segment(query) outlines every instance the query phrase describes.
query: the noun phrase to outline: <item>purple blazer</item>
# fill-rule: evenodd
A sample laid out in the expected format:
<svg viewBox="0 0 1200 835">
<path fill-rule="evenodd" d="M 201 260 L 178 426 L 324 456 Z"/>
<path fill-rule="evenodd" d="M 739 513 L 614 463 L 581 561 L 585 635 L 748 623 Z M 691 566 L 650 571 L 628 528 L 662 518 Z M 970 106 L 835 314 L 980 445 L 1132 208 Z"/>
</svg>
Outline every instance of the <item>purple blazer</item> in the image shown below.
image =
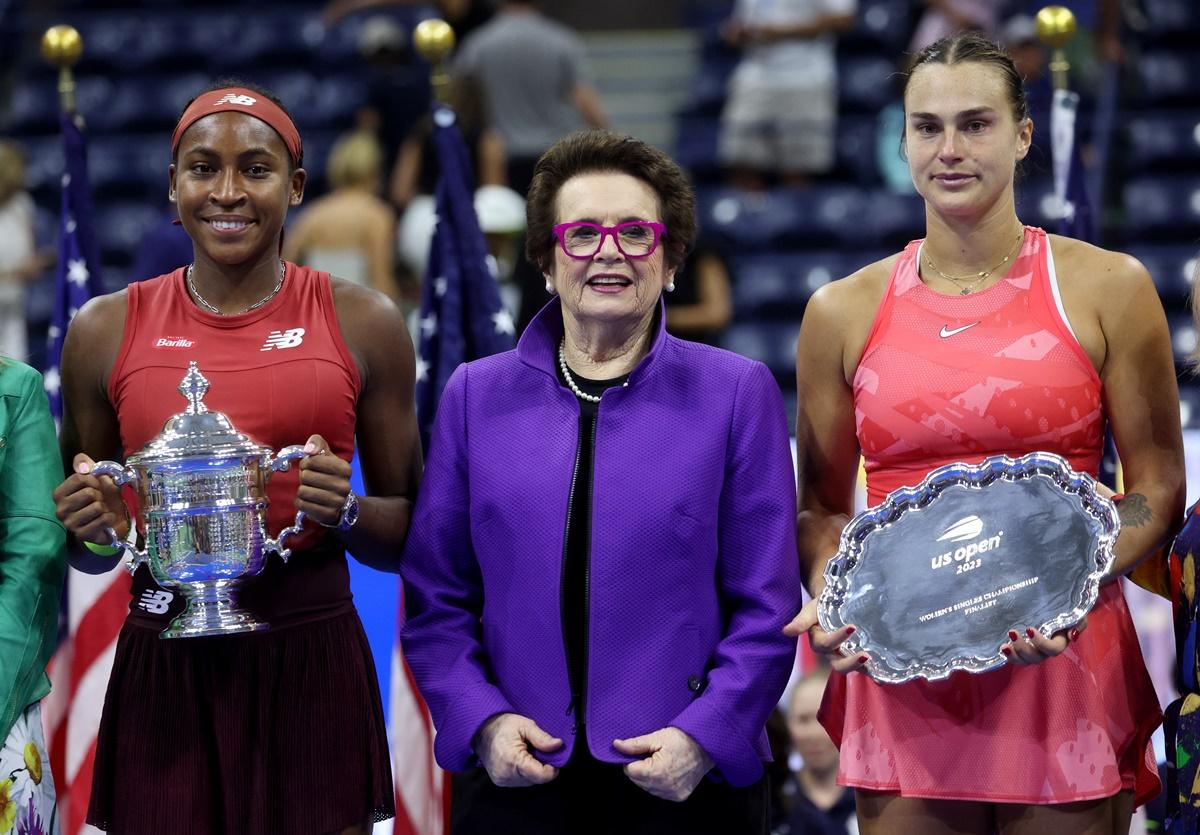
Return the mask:
<svg viewBox="0 0 1200 835">
<path fill-rule="evenodd" d="M 785 411 L 777 385 L 765 366 L 729 352 L 673 338 L 660 324 L 651 349 L 629 376 L 629 386 L 608 391 L 599 405 L 595 445 L 585 717 L 588 749 L 601 762 L 629 762 L 611 743 L 672 725 L 688 733 L 708 752 L 723 778 L 738 787 L 758 780 L 769 754 L 764 726 L 790 675 L 796 644 L 780 632 L 801 605 L 795 537 L 795 490 Z M 565 744 L 541 760 L 562 766 L 580 740 L 575 740 L 560 598 L 565 526 L 579 427 L 578 400 L 556 377 L 556 351 L 564 328 L 557 299 L 537 315 L 513 351 L 464 364 L 450 378 L 439 405 L 427 463 L 402 564 L 406 609 L 402 648 L 435 721 L 435 757 L 444 768 L 457 772 L 478 764 L 472 740 L 488 718 L 503 711 L 526 715 Z"/>
</svg>

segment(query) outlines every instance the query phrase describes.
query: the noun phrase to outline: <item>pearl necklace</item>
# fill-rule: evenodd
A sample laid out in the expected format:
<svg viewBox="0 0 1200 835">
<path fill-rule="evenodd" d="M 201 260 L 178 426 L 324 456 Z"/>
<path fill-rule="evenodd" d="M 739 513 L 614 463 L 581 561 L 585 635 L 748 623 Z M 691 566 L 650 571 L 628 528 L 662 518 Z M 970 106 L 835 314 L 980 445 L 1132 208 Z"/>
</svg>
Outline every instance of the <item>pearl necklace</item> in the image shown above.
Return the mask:
<svg viewBox="0 0 1200 835">
<path fill-rule="evenodd" d="M 189 264 L 185 273 L 185 281 L 188 289 L 200 306 L 215 314 L 225 316 L 240 315 L 254 310 L 264 305 L 277 295 L 283 283 L 285 274 L 285 263 L 280 259 L 279 264 L 279 278 L 270 293 L 262 299 L 239 311 L 226 314 L 203 297 L 196 288 L 193 278 L 193 264 Z"/>
<path fill-rule="evenodd" d="M 558 361 L 560 370 L 570 390 L 580 399 L 597 405 L 601 400 L 602 395 L 591 395 L 582 391 L 576 383 L 569 370 L 565 360 L 565 337 L 558 347 Z M 623 388 L 628 386 L 628 379 L 622 385 Z"/>
<path fill-rule="evenodd" d="M 1024 231 L 1016 239 L 1013 246 L 1000 262 L 990 269 L 979 272 L 972 276 L 952 276 L 943 272 L 932 261 L 926 253 L 925 258 L 926 265 L 944 279 L 949 281 L 959 287 L 961 295 L 966 295 L 970 293 L 987 278 L 1006 263 L 1013 255 L 1024 239 Z"/>
</svg>

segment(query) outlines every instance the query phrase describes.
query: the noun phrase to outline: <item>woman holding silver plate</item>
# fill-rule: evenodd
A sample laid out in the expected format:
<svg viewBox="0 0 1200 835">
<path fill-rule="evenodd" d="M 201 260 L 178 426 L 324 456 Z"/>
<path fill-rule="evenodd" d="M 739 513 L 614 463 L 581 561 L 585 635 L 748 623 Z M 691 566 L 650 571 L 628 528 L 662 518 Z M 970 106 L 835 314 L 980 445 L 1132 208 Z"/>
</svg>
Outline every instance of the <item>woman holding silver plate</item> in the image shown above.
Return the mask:
<svg viewBox="0 0 1200 835">
<path fill-rule="evenodd" d="M 64 404 L 62 448 L 72 472 L 55 492 L 56 514 L 80 544 L 76 568 L 109 571 L 117 560 L 107 530 L 131 537 L 135 523 L 111 478 L 91 473 L 95 460 L 141 449 L 180 408 L 176 391 L 192 359 L 211 383 L 205 405 L 228 416 L 237 429 L 273 449 L 303 443 L 307 454 L 298 467 L 270 478 L 267 534 L 276 538 L 298 509 L 309 517 L 288 564 L 273 560 L 243 588 L 237 603 L 271 628 L 266 632 L 163 640 L 158 635 L 182 606 L 178 591 L 158 586 L 143 565 L 134 576 L 130 611 L 119 638 L 99 733 L 88 822 L 113 833 L 365 833 L 394 812 L 388 749 L 374 664 L 350 594 L 345 549 L 369 565 L 394 571 L 406 531 L 421 462 L 414 415 L 412 344 L 397 308 L 380 293 L 279 259 L 286 210 L 302 200 L 306 178 L 300 134 L 279 101 L 254 87 L 222 83 L 193 99 L 173 135 L 168 193 L 194 246 L 194 264 L 92 301 L 79 312 L 67 336 L 62 365 Z M 350 490 L 350 461 L 357 443 L 370 496 L 357 497 Z"/>
<path fill-rule="evenodd" d="M 1181 516 L 1184 472 L 1175 375 L 1166 322 L 1153 283 L 1134 259 L 1022 225 L 1015 208 L 1014 172 L 1029 150 L 1032 130 L 1020 77 L 1007 54 L 982 37 L 969 34 L 938 41 L 916 56 L 906 81 L 903 147 L 916 188 L 925 200 L 927 235 L 901 252 L 821 289 L 808 304 L 797 349 L 800 549 L 810 593 L 821 594 L 825 561 L 838 550 L 840 532 L 852 514 L 858 456 L 865 458 L 869 505 L 947 463 L 1042 451 L 1060 454 L 1077 471 L 1097 474 L 1107 422 L 1122 459 L 1127 493 L 1119 506 L 1122 527 L 1110 580 L 1128 572 L 1161 546 Z M 1159 791 L 1148 740 L 1161 718 L 1119 583 L 1107 582 L 1086 624 L 1046 637 L 1032 628 L 995 637 L 1010 665 L 977 676 L 957 671 L 946 680 L 882 684 L 860 674 L 868 657 L 838 652 L 854 625 L 827 633 L 818 624 L 815 602 L 806 606 L 789 627 L 790 634 L 809 633 L 810 641 L 838 670 L 827 689 L 820 718 L 841 751 L 839 782 L 856 788 L 861 833 L 1112 833 L 1128 831 L 1131 809 Z"/>
</svg>

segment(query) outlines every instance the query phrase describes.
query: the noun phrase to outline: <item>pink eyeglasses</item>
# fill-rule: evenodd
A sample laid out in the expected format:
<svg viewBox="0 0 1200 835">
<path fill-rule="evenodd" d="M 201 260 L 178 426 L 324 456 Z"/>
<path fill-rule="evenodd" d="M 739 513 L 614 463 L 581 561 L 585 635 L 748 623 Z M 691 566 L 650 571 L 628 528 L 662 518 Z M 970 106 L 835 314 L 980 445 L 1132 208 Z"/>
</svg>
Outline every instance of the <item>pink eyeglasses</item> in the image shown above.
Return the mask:
<svg viewBox="0 0 1200 835">
<path fill-rule="evenodd" d="M 614 226 L 603 226 L 595 223 L 580 221 L 561 223 L 554 226 L 553 231 L 565 254 L 574 259 L 585 260 L 594 257 L 602 247 L 605 237 L 612 236 L 619 251 L 628 258 L 643 258 L 652 254 L 657 248 L 661 239 L 667 234 L 665 225 L 657 222 L 636 220 L 621 223 Z"/>
</svg>

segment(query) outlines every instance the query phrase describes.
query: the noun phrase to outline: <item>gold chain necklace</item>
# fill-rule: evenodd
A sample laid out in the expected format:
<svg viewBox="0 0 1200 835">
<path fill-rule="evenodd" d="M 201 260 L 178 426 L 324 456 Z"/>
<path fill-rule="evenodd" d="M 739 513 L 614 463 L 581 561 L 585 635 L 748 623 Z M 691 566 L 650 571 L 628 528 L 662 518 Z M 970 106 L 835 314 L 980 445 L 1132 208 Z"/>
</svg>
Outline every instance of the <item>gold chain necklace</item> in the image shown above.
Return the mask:
<svg viewBox="0 0 1200 835">
<path fill-rule="evenodd" d="M 189 264 L 185 272 L 185 282 L 187 287 L 200 306 L 215 314 L 224 316 L 240 315 L 251 311 L 260 308 L 276 296 L 282 285 L 285 275 L 285 265 L 282 258 L 279 262 L 279 277 L 273 288 L 268 295 L 248 307 L 234 313 L 227 314 L 205 299 L 196 288 L 193 278 L 193 264 Z"/>
<path fill-rule="evenodd" d="M 924 260 L 927 266 L 943 278 L 959 287 L 961 295 L 967 295 L 997 270 L 1004 266 L 1015 253 L 1024 239 L 1024 232 L 1022 232 L 1015 241 L 1013 246 L 998 264 L 989 269 L 970 276 L 953 276 L 945 273 L 937 267 L 926 253 Z"/>
</svg>

